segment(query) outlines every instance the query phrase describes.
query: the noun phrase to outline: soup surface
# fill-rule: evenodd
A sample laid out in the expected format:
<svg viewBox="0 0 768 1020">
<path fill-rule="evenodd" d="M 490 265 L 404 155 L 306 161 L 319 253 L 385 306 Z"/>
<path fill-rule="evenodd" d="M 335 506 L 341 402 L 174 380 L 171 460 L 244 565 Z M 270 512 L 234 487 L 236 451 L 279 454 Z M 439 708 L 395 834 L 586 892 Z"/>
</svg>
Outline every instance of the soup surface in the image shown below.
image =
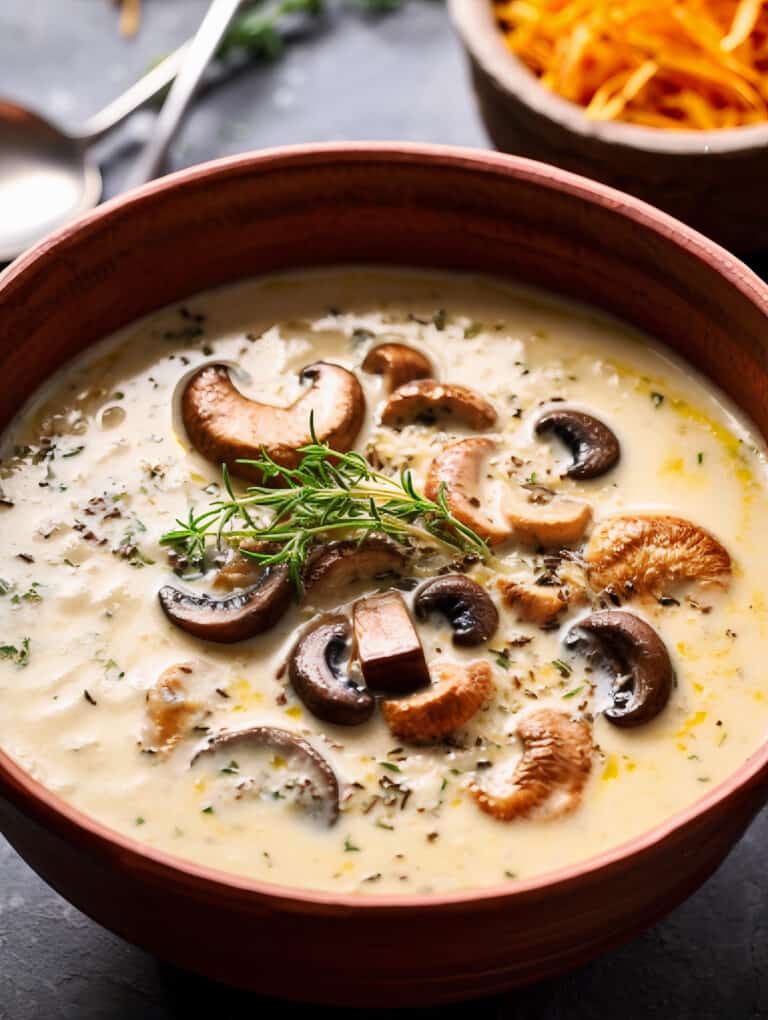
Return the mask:
<svg viewBox="0 0 768 1020">
<path fill-rule="evenodd" d="M 259 279 L 205 294 L 132 325 L 65 369 L 28 407 L 5 436 L 2 478 L 4 541 L 0 606 L 0 745 L 40 781 L 72 804 L 122 833 L 196 862 L 275 883 L 339 891 L 424 893 L 496 884 L 543 872 L 597 854 L 645 830 L 695 801 L 745 761 L 764 739 L 768 723 L 766 580 L 768 576 L 766 458 L 756 431 L 706 382 L 650 340 L 597 313 L 491 280 L 444 275 L 347 269 Z M 489 552 L 436 543 L 415 522 L 400 567 L 305 589 L 262 635 L 225 644 L 190 633 L 163 612 L 157 594 L 163 585 L 194 595 L 187 603 L 209 629 L 224 620 L 261 565 L 209 540 L 203 560 L 161 537 L 217 500 L 229 501 L 219 463 L 193 448 L 182 397 L 202 365 L 237 365 L 236 386 L 252 399 L 286 407 L 306 391 L 298 372 L 319 359 L 347 368 L 365 390 L 366 414 L 352 440 L 376 470 L 395 479 L 407 467 L 420 495 L 441 450 L 465 439 L 489 438 L 476 472 L 439 490 L 454 511 L 500 529 Z M 408 694 L 413 662 L 384 650 L 384 697 L 374 707 L 349 656 L 352 613 L 360 655 L 368 654 L 361 600 L 387 593 L 405 633 L 419 635 L 433 685 Z M 471 405 L 420 400 L 383 425 L 390 379 L 361 367 L 370 350 L 384 343 L 406 344 L 427 356 L 437 381 L 472 388 Z M 296 642 L 328 611 L 342 628 L 334 643 L 315 649 L 317 670 L 368 704 L 356 726 L 319 719 L 305 690 L 297 692 Z M 459 645 L 460 612 L 445 602 L 416 617 L 414 588 L 436 576 L 474 580 L 499 610 L 472 646 Z M 621 443 L 619 460 L 586 480 L 563 475 L 597 440 L 533 427 L 550 410 L 588 413 Z M 604 612 L 624 614 L 605 632 L 572 629 Z M 341 529 L 316 537 L 319 544 L 350 537 Z M 255 737 L 212 742 L 259 726 Z M 254 482 L 232 480 L 235 495 Z M 620 529 L 641 528 L 630 542 Z"/>
</svg>

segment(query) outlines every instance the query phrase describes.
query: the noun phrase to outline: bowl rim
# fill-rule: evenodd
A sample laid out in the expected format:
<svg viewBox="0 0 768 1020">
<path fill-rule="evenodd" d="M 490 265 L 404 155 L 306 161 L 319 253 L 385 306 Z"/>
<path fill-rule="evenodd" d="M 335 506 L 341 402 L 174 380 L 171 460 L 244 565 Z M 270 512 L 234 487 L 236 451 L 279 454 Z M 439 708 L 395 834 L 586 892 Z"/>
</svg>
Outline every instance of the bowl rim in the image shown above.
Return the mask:
<svg viewBox="0 0 768 1020">
<path fill-rule="evenodd" d="M 530 69 L 505 45 L 493 15 L 492 0 L 448 0 L 449 11 L 454 25 L 466 48 L 485 74 L 502 90 L 537 114 L 586 141 L 590 140 L 645 152 L 674 156 L 721 155 L 753 152 L 757 156 L 762 154 L 768 165 L 768 122 L 706 131 L 690 129 L 675 130 L 638 125 L 618 120 L 600 121 L 588 118 L 583 107 L 543 87 Z"/>
<path fill-rule="evenodd" d="M 17 760 L 0 747 L 0 793 L 19 810 L 65 838 L 117 857 L 137 871 L 148 868 L 165 880 L 182 880 L 201 891 L 252 896 L 253 901 L 290 909 L 304 905 L 335 910 L 377 914 L 419 910 L 439 911 L 507 904 L 557 889 L 562 892 L 586 879 L 597 880 L 645 853 L 735 796 L 761 785 L 768 788 L 768 733 L 762 744 L 734 771 L 704 795 L 651 828 L 600 853 L 526 879 L 513 879 L 493 885 L 427 894 L 382 894 L 346 893 L 271 883 L 200 864 L 154 847 L 114 829 L 72 805 L 32 776 Z M 187 168 L 120 195 L 45 238 L 0 273 L 0 299 L 40 263 L 44 267 L 91 225 L 107 221 L 125 210 L 215 178 L 235 177 L 278 170 L 365 163 L 417 165 L 434 169 L 461 169 L 521 181 L 574 197 L 632 221 L 709 266 L 754 305 L 768 319 L 768 286 L 735 256 L 686 225 L 641 200 L 594 181 L 539 162 L 485 150 L 406 142 L 325 142 L 278 147 L 223 158 Z"/>
</svg>

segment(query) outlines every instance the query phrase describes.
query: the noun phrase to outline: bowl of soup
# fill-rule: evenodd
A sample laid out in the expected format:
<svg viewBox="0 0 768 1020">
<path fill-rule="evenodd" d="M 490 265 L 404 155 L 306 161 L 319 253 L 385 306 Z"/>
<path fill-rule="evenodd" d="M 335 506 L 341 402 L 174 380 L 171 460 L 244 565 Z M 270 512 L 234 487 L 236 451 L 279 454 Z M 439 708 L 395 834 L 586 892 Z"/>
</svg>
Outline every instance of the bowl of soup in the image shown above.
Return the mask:
<svg viewBox="0 0 768 1020">
<path fill-rule="evenodd" d="M 421 1005 L 495 992 L 574 967 L 642 929 L 681 901 L 715 869 L 765 801 L 768 718 L 766 589 L 768 290 L 745 266 L 702 236 L 637 200 L 546 165 L 485 153 L 419 145 L 335 145 L 268 150 L 177 173 L 108 204 L 24 255 L 0 277 L 3 562 L 0 610 L 0 830 L 43 879 L 101 924 L 177 965 L 263 993 L 336 1004 Z"/>
</svg>

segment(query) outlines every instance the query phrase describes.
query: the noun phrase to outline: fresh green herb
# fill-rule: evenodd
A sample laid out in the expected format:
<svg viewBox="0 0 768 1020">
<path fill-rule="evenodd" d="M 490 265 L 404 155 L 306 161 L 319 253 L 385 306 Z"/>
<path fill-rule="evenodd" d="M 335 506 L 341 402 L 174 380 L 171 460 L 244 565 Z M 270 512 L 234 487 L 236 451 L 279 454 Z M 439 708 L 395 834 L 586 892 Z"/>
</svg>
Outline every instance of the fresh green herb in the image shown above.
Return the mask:
<svg viewBox="0 0 768 1020">
<path fill-rule="evenodd" d="M 537 472 L 532 472 L 526 479 L 526 484 L 530 484 L 533 485 L 537 484 Z"/>
<path fill-rule="evenodd" d="M 698 464 L 702 464 L 704 459 L 704 453 L 702 452 L 698 452 L 697 455 L 697 462 Z"/>
<path fill-rule="evenodd" d="M 376 822 L 376 826 L 382 829 L 389 831 L 394 831 L 394 826 L 379 819 Z"/>
<path fill-rule="evenodd" d="M 447 778 L 443 777 L 440 788 L 440 792 L 443 792 L 446 788 L 448 786 L 448 782 Z"/>
<path fill-rule="evenodd" d="M 495 657 L 496 664 L 501 668 L 505 669 L 509 669 L 511 665 L 511 661 L 508 649 L 495 649 L 489 648 L 488 652 Z"/>
<path fill-rule="evenodd" d="M 265 484 L 251 486 L 240 496 L 234 492 L 227 468 L 223 466 L 223 480 L 228 498 L 214 501 L 201 513 L 190 510 L 187 520 L 177 520 L 179 527 L 162 535 L 161 544 L 170 545 L 194 562 L 201 559 L 209 541 L 254 539 L 278 547 L 268 552 L 246 551 L 247 555 L 266 566 L 286 564 L 297 591 L 301 590 L 301 571 L 313 547 L 336 532 L 352 533 L 361 539 L 370 532 L 382 533 L 404 542 L 410 540 L 487 557 L 488 548 L 484 540 L 452 514 L 442 488 L 436 501 L 429 500 L 417 491 L 410 471 L 405 471 L 396 479 L 375 470 L 358 452 L 339 453 L 317 440 L 310 417 L 311 442 L 300 449 L 301 459 L 298 468 L 290 469 L 277 464 L 264 450 L 258 459 L 239 461 L 257 469 Z M 271 519 L 260 525 L 254 514 L 271 510 Z"/>
<path fill-rule="evenodd" d="M 400 773 L 401 771 L 400 767 L 396 764 L 384 761 L 380 761 L 379 764 L 382 768 L 386 768 L 388 770 L 396 773 Z"/>
<path fill-rule="evenodd" d="M 137 816 L 135 820 L 135 824 L 138 826 L 144 825 L 145 821 L 144 817 L 140 816 Z"/>
<path fill-rule="evenodd" d="M 0 578 L 0 597 L 4 596 L 11 592 L 15 588 L 15 584 Z"/>
<path fill-rule="evenodd" d="M 0 659 L 9 660 L 15 663 L 19 668 L 23 668 L 27 666 L 30 658 L 30 649 L 31 639 L 28 637 L 24 637 L 20 647 L 8 644 L 0 645 Z"/>
<path fill-rule="evenodd" d="M 11 601 L 12 605 L 19 605 L 23 601 L 34 603 L 39 603 L 43 597 L 39 590 L 42 586 L 40 582 L 32 582 L 28 590 L 21 594 L 17 593 L 12 596 Z"/>
<path fill-rule="evenodd" d="M 125 395 L 123 391 L 122 391 L 117 390 L 113 395 L 113 399 L 116 400 L 123 400 Z"/>
<path fill-rule="evenodd" d="M 579 685 L 581 686 L 575 688 L 568 692 L 563 695 L 563 699 L 569 699 L 574 697 L 580 693 L 583 689 L 583 685 Z"/>
<path fill-rule="evenodd" d="M 239 772 L 239 765 L 237 761 L 231 760 L 229 764 L 220 770 L 221 774 L 229 775 L 238 774 Z"/>
<path fill-rule="evenodd" d="M 360 852 L 360 848 L 352 843 L 349 837 L 345 837 L 344 846 L 344 852 Z"/>
<path fill-rule="evenodd" d="M 505 877 L 510 878 L 508 879 L 513 879 L 517 877 L 516 873 L 513 872 L 509 870 L 505 869 L 504 872 Z"/>
<path fill-rule="evenodd" d="M 211 815 L 214 813 L 214 809 L 212 805 L 210 805 L 203 809 L 202 808 L 202 813 L 206 814 Z"/>
<path fill-rule="evenodd" d="M 464 339 L 474 339 L 482 331 L 483 327 L 482 323 L 474 322 L 464 329 Z"/>
<path fill-rule="evenodd" d="M 665 398 L 663 394 L 654 391 L 651 394 L 651 399 L 655 407 L 658 408 L 664 403 Z"/>
<path fill-rule="evenodd" d="M 125 672 L 121 670 L 117 662 L 112 657 L 104 664 L 104 675 L 106 680 L 113 679 L 122 680 L 125 676 Z"/>
<path fill-rule="evenodd" d="M 563 678 L 569 678 L 572 674 L 572 668 L 562 660 L 556 659 L 552 660 L 552 664 L 557 670 Z"/>
</svg>

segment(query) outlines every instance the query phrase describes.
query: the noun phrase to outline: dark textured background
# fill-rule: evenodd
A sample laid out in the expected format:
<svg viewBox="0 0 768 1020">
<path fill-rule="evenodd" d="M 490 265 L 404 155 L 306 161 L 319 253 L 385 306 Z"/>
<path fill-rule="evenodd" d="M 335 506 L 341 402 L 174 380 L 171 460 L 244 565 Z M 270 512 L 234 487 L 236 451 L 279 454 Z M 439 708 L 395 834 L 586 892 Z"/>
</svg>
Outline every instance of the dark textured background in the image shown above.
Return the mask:
<svg viewBox="0 0 768 1020">
<path fill-rule="evenodd" d="M 352 139 L 411 139 L 479 146 L 488 144 L 471 99 L 462 59 L 439 0 L 407 0 L 404 12 L 379 19 L 342 12 L 335 12 L 325 23 L 293 43 L 284 57 L 272 65 L 254 65 L 212 85 L 199 101 L 175 147 L 171 165 L 177 167 L 245 149 L 302 141 Z M 416 1013 L 554 1020 L 689 1020 L 751 1020 L 768 1017 L 768 881 L 765 870 L 768 818 L 762 816 L 719 872 L 681 908 L 638 940 L 572 975 L 498 998 Z M 233 991 L 172 969 L 102 930 L 45 886 L 0 838 L 0 1020 L 165 1020 L 206 1014 L 215 1018 L 284 1012 L 286 1004 Z M 48 116 L 74 124 L 94 112 L 195 29 L 207 0 L 144 0 L 145 18 L 140 38 L 127 43 L 117 35 L 115 11 L 109 0 L 0 0 L 0 93 L 27 102 Z M 103 148 L 108 193 L 116 192 L 150 115 L 141 114 Z M 371 1009 L 360 1013 L 372 1016 L 385 1011 Z"/>
</svg>

